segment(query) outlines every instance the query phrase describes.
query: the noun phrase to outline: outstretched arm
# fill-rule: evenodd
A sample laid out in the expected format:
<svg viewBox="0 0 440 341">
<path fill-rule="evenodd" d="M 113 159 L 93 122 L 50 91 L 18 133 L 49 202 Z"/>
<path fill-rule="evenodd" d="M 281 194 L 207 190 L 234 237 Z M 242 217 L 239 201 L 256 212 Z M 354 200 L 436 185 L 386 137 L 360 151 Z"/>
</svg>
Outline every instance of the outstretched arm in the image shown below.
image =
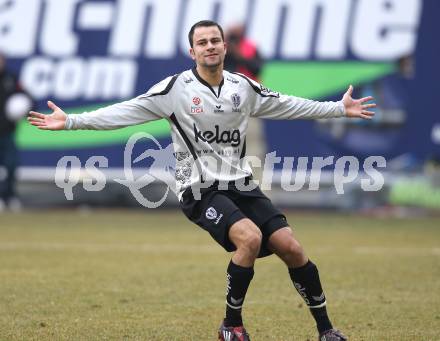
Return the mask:
<svg viewBox="0 0 440 341">
<path fill-rule="evenodd" d="M 240 76 L 245 78 L 253 89 L 255 93 L 251 102 L 251 116 L 263 118 L 280 120 L 285 119 L 289 120 L 298 119 L 324 119 L 341 117 L 371 119 L 374 113 L 368 109 L 375 107 L 375 103 L 365 104 L 374 98 L 370 96 L 359 99 L 352 99 L 353 88 L 351 84 L 341 101 L 334 102 L 330 101 L 321 102 L 298 97 L 285 95 L 272 91 L 243 75 Z"/>
<path fill-rule="evenodd" d="M 353 87 L 354 86 L 350 85 L 346 93 L 343 95 L 342 102 L 345 108 L 346 116 L 352 118 L 357 118 L 370 119 L 374 116 L 374 112 L 368 110 L 368 109 L 376 107 L 376 103 L 364 104 L 374 99 L 370 96 L 358 99 L 353 99 L 352 96 L 353 91 Z"/>
<path fill-rule="evenodd" d="M 52 102 L 48 100 L 48 106 L 53 112 L 49 115 L 42 114 L 38 112 L 32 111 L 29 113 L 28 120 L 31 124 L 42 130 L 65 130 L 65 123 L 67 119 L 66 113 Z"/>
<path fill-rule="evenodd" d="M 80 114 L 72 114 L 68 115 L 61 109 L 52 102 L 48 101 L 48 107 L 54 111 L 50 115 L 45 115 L 31 110 L 28 120 L 31 124 L 42 130 L 110 130 L 122 128 L 165 118 L 167 119 L 173 111 L 172 87 L 178 76 L 175 76 L 171 76 L 153 86 L 147 93 L 125 101 Z"/>
<path fill-rule="evenodd" d="M 165 115 L 154 100 L 160 96 L 153 97 L 150 101 L 150 97 L 140 96 L 130 100 L 118 103 L 92 111 L 73 115 L 68 115 L 51 101 L 48 102 L 48 107 L 54 111 L 47 116 L 33 110 L 30 114 L 28 119 L 30 123 L 40 129 L 45 130 L 112 130 L 160 119 L 166 116 Z"/>
</svg>

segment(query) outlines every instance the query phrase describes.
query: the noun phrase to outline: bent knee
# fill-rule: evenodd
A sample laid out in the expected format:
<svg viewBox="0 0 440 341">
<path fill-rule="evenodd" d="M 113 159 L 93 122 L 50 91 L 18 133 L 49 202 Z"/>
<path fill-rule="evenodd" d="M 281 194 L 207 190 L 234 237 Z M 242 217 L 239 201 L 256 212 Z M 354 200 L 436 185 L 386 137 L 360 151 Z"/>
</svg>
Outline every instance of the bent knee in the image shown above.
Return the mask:
<svg viewBox="0 0 440 341">
<path fill-rule="evenodd" d="M 256 230 L 258 231 L 253 231 L 247 234 L 245 240 L 245 244 L 249 249 L 258 253 L 259 250 L 262 242 L 262 234 L 260 230 Z"/>
<path fill-rule="evenodd" d="M 233 225 L 230 230 L 229 236 L 231 240 L 236 246 L 239 250 L 241 248 L 245 248 L 252 252 L 259 252 L 262 240 L 262 234 L 259 228 L 249 219 L 242 219 Z"/>
<path fill-rule="evenodd" d="M 286 244 L 284 248 L 277 253 L 280 258 L 290 267 L 303 265 L 307 260 L 304 250 L 300 243 L 294 239 Z"/>
<path fill-rule="evenodd" d="M 302 246 L 296 239 L 292 239 L 287 245 L 285 250 L 284 251 L 285 254 L 290 255 L 294 257 L 299 257 L 303 255 L 304 254 L 304 250 Z"/>
</svg>

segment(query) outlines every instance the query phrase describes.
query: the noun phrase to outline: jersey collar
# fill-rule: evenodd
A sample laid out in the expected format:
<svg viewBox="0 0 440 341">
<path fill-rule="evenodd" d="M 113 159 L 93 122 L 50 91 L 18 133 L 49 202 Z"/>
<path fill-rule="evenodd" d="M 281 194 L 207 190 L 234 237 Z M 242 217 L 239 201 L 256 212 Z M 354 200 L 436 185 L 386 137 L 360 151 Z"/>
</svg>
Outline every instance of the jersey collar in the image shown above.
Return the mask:
<svg viewBox="0 0 440 341">
<path fill-rule="evenodd" d="M 211 86 L 211 85 L 202 78 L 199 74 L 196 68 L 197 67 L 195 67 L 191 69 L 191 70 L 196 78 L 198 79 L 198 81 L 210 89 L 210 90 L 214 95 L 217 99 L 218 98 L 220 97 L 221 89 L 224 83 L 224 77 L 221 81 L 218 88 L 218 93 L 217 95 L 215 91 Z"/>
</svg>

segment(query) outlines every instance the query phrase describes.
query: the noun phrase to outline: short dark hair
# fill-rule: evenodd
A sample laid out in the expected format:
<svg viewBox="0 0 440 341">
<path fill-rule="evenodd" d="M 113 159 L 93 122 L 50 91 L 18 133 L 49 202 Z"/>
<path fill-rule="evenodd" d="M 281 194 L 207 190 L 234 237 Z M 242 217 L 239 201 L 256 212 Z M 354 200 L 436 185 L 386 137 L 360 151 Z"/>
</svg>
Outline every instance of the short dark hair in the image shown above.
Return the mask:
<svg viewBox="0 0 440 341">
<path fill-rule="evenodd" d="M 210 27 L 214 26 L 218 27 L 219 30 L 221 34 L 221 36 L 224 42 L 224 32 L 221 26 L 216 22 L 209 20 L 203 20 L 194 24 L 191 28 L 188 34 L 188 39 L 191 47 L 193 47 L 193 38 L 194 32 L 197 27 Z"/>
</svg>

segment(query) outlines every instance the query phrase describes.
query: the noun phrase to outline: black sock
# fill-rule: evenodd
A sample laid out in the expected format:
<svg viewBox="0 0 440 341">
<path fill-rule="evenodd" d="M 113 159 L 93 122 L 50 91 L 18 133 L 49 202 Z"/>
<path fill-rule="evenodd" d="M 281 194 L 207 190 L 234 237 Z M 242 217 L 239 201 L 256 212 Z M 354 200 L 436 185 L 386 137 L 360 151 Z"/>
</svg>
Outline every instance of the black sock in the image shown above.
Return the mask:
<svg viewBox="0 0 440 341">
<path fill-rule="evenodd" d="M 326 309 L 326 301 L 320 281 L 318 270 L 315 264 L 310 261 L 308 261 L 305 265 L 298 268 L 289 268 L 289 274 L 296 289 L 303 298 L 310 310 L 316 322 L 319 333 L 332 328 L 332 325 L 328 317 Z"/>
<path fill-rule="evenodd" d="M 249 267 L 249 268 L 236 265 L 231 260 L 227 270 L 227 282 L 226 305 L 226 316 L 224 322 L 227 327 L 233 326 L 234 327 L 243 325 L 241 314 L 243 302 L 250 283 L 253 277 L 254 273 L 253 267 Z"/>
</svg>

